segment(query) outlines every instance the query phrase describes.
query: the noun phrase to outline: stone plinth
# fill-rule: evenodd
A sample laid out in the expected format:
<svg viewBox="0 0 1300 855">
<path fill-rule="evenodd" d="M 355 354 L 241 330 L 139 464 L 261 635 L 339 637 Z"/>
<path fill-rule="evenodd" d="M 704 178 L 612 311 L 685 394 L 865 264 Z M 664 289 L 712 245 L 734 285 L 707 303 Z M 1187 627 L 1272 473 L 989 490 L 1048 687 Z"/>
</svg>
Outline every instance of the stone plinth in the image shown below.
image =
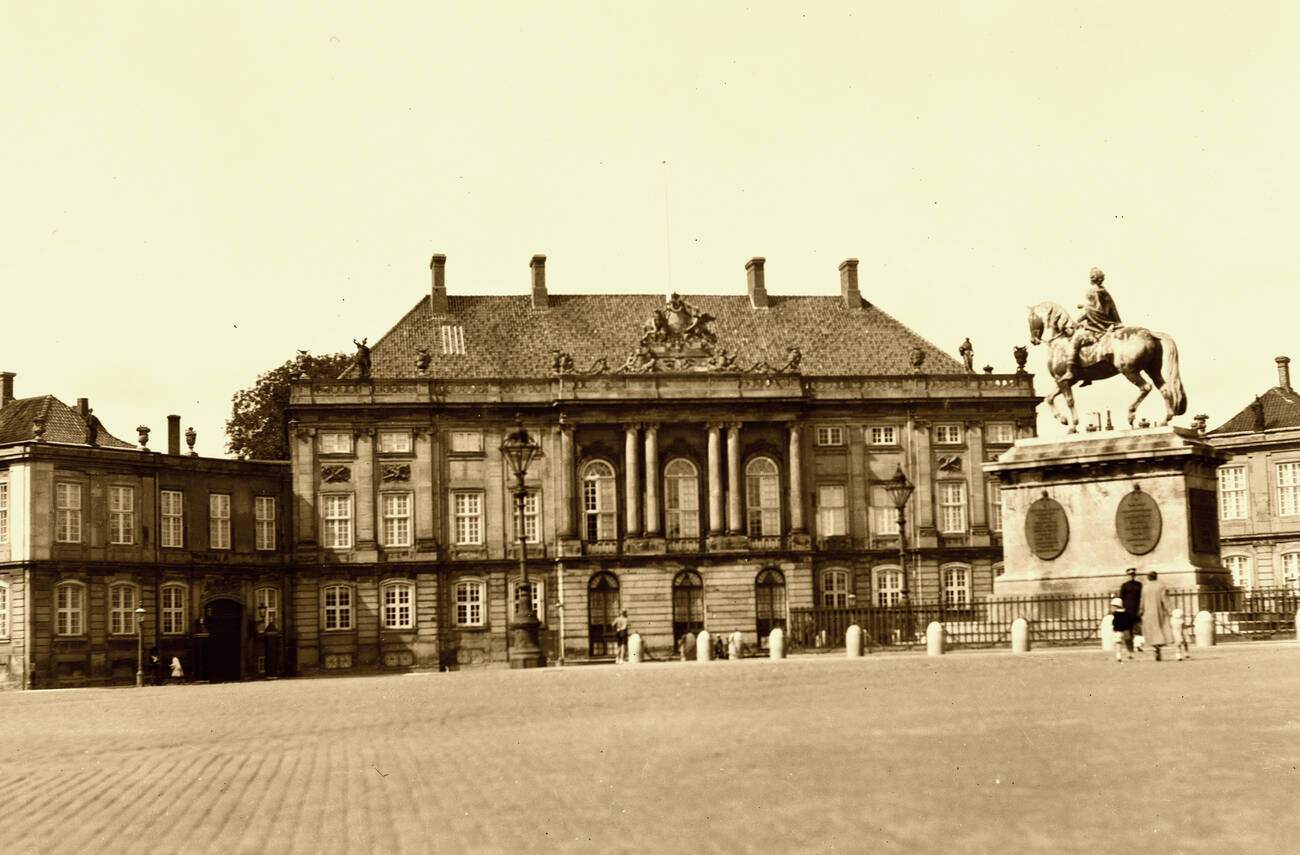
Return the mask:
<svg viewBox="0 0 1300 855">
<path fill-rule="evenodd" d="M 1216 469 L 1228 456 L 1202 441 L 1194 431 L 1172 427 L 1153 428 L 1022 440 L 984 469 L 1002 482 L 1004 573 L 994 581 L 994 595 L 1114 592 L 1125 579 L 1125 568 L 1136 567 L 1142 577 L 1154 570 L 1171 589 L 1232 587 L 1230 576 L 1222 567 L 1219 550 Z"/>
</svg>

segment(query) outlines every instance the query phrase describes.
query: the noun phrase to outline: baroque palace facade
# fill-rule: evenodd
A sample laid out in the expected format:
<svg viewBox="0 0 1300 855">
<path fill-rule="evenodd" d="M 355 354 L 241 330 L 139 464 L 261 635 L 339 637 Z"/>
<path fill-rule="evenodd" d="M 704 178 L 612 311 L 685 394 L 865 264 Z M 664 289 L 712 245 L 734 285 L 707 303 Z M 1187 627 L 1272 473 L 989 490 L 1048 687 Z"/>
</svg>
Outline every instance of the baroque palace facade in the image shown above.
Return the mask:
<svg viewBox="0 0 1300 855">
<path fill-rule="evenodd" d="M 1028 373 L 975 374 L 860 296 L 856 259 L 841 264 L 839 297 L 769 296 L 760 257 L 746 264 L 747 293 L 733 295 L 550 295 L 543 255 L 531 259 L 531 293 L 516 297 L 447 295 L 444 256 L 433 256 L 431 291 L 336 382 L 295 382 L 289 407 L 293 511 L 291 634 L 299 673 L 379 668 L 445 668 L 506 661 L 515 606 L 530 596 L 541 620 L 543 649 L 551 663 L 613 656 L 613 620 L 624 609 L 653 657 L 666 657 L 686 631 L 742 631 L 749 646 L 761 646 L 794 606 L 898 603 L 902 591 L 896 511 L 883 488 L 900 465 L 917 488 L 907 508 L 911 600 L 965 602 L 990 591 L 1001 553 L 997 485 L 985 480 L 981 465 L 1033 430 L 1036 399 Z M 542 448 L 528 471 L 524 519 L 529 585 L 521 585 L 511 471 L 498 447 L 520 421 Z"/>
</svg>

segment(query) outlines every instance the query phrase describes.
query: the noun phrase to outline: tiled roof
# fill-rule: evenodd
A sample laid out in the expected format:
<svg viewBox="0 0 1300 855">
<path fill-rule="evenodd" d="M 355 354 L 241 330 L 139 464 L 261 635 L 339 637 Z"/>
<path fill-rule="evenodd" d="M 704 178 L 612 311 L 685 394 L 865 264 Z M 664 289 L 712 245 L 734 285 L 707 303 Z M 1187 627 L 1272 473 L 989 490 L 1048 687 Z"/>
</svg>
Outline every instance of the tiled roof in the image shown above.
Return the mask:
<svg viewBox="0 0 1300 855">
<path fill-rule="evenodd" d="M 419 377 L 534 378 L 552 375 L 552 350 L 569 354 L 580 372 L 602 358 L 616 371 L 638 347 L 646 323 L 665 303 L 664 296 L 651 294 L 603 295 L 550 295 L 548 309 L 534 309 L 529 296 L 448 296 L 448 314 L 432 315 L 427 296 L 371 348 L 373 378 Z M 717 337 L 716 347 L 734 355 L 740 369 L 762 362 L 779 367 L 787 362 L 789 346 L 802 351 L 801 373 L 814 376 L 895 375 L 912 373 L 911 356 L 915 347 L 927 352 L 922 371 L 928 374 L 960 374 L 965 370 L 956 360 L 868 302 L 858 309 L 847 309 L 840 297 L 769 296 L 769 308 L 753 309 L 748 296 L 684 295 L 683 300 L 693 308 L 714 316 L 712 327 Z M 462 326 L 465 354 L 444 354 L 442 325 Z M 418 348 L 428 348 L 432 358 L 426 376 L 417 369 Z M 343 376 L 356 377 L 355 367 Z"/>
<path fill-rule="evenodd" d="M 0 444 L 16 442 L 34 441 L 33 423 L 38 416 L 43 417 L 45 425 L 43 440 L 48 442 L 87 445 L 87 427 L 85 419 L 75 410 L 53 396 L 45 396 L 14 400 L 0 409 Z M 97 439 L 99 447 L 131 449 L 135 446 L 113 437 L 101 423 Z"/>
<path fill-rule="evenodd" d="M 1270 389 L 1218 428 L 1208 432 L 1209 435 L 1259 431 L 1300 427 L 1300 396 L 1292 389 L 1279 386 Z"/>
</svg>

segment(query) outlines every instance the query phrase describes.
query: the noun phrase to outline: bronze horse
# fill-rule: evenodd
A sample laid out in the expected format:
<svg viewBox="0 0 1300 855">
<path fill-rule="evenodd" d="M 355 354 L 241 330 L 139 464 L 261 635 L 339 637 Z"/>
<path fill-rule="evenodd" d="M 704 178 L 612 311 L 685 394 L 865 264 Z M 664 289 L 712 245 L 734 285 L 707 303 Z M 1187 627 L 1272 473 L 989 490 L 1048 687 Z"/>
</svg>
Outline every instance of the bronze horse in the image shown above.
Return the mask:
<svg viewBox="0 0 1300 855">
<path fill-rule="evenodd" d="M 1096 342 L 1082 349 L 1079 355 L 1079 365 L 1071 381 L 1061 380 L 1071 362 L 1071 338 L 1075 323 L 1063 307 L 1053 302 L 1042 302 L 1029 308 L 1030 341 L 1032 345 L 1048 344 L 1048 370 L 1057 387 L 1043 399 L 1055 418 L 1073 433 L 1077 431 L 1078 420 L 1071 387 L 1075 382 L 1103 380 L 1121 374 L 1139 389 L 1139 395 L 1128 408 L 1128 425 L 1133 426 L 1137 407 L 1151 391 L 1152 385 L 1142 377 L 1144 372 L 1161 394 L 1166 404 L 1166 417 L 1157 424 L 1166 425 L 1172 417 L 1184 414 L 1187 408 L 1186 395 L 1180 378 L 1177 346 L 1170 336 L 1141 327 L 1121 325 L 1101 335 Z M 1069 408 L 1069 418 L 1060 412 L 1054 403 L 1057 396 L 1064 396 Z"/>
</svg>

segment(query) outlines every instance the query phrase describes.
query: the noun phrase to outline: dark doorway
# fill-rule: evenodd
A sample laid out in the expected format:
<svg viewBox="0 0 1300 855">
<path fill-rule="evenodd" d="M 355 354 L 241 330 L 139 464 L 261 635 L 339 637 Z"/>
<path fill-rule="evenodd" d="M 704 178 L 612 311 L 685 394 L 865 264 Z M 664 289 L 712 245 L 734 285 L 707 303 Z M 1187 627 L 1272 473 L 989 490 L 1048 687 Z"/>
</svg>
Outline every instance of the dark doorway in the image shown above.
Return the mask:
<svg viewBox="0 0 1300 855">
<path fill-rule="evenodd" d="M 592 577 L 589 583 L 588 599 L 589 619 L 589 654 L 593 657 L 611 656 L 615 654 L 616 636 L 613 624 L 620 611 L 620 597 L 618 578 L 607 572 L 601 572 Z"/>
<path fill-rule="evenodd" d="M 205 610 L 205 622 L 210 636 L 207 647 L 207 677 L 212 682 L 239 681 L 242 677 L 241 668 L 243 624 L 243 606 L 237 602 L 226 598 L 210 601 Z"/>
<path fill-rule="evenodd" d="M 765 569 L 758 574 L 755 585 L 756 627 L 760 647 L 767 648 L 769 635 L 773 629 L 780 628 L 785 632 L 786 624 L 786 591 L 784 575 L 777 569 Z"/>
</svg>

